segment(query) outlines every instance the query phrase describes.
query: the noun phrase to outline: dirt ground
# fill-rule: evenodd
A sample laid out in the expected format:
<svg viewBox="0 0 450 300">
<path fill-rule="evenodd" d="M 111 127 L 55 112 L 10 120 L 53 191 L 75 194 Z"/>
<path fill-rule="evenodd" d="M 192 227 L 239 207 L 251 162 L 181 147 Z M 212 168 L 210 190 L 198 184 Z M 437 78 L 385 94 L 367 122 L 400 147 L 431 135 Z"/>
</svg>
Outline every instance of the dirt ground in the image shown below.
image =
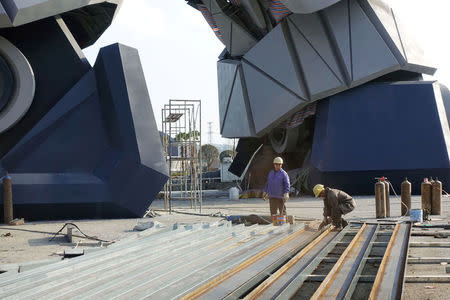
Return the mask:
<svg viewBox="0 0 450 300">
<path fill-rule="evenodd" d="M 269 215 L 269 203 L 260 199 L 243 199 L 229 202 L 227 193 L 218 191 L 214 192 L 207 191 L 200 209 L 198 204 L 197 209 L 191 208 L 188 201 L 173 201 L 171 214 L 163 210 L 164 206 L 163 200 L 155 200 L 150 207 L 155 216 L 151 218 L 133 219 L 98 220 L 69 220 L 32 222 L 17 226 L 0 226 L 0 272 L 22 270 L 53 261 L 60 260 L 65 250 L 75 248 L 89 250 L 98 249 L 100 242 L 81 237 L 85 235 L 107 241 L 118 241 L 138 233 L 132 229 L 139 223 L 159 222 L 166 226 L 170 226 L 175 223 L 188 224 L 203 222 L 214 222 L 232 215 Z M 299 220 L 322 219 L 323 201 L 312 197 L 297 197 L 289 200 L 286 204 L 288 214 L 293 215 Z M 403 299 L 445 299 L 448 295 L 450 288 L 450 284 L 439 284 L 407 283 Z M 357 205 L 356 209 L 344 217 L 350 221 L 375 221 L 375 213 L 374 196 L 361 196 L 355 198 Z M 68 222 L 75 223 L 82 232 L 74 228 L 73 232 L 74 236 L 73 241 L 79 246 L 69 245 L 65 236 L 58 235 L 51 242 L 50 239 Z M 450 198 L 443 197 L 443 215 L 433 217 L 433 223 L 450 224 Z M 391 218 L 386 220 L 398 221 L 409 219 L 400 215 L 400 198 L 392 196 L 391 201 Z M 415 256 L 429 256 L 426 248 L 415 248 L 409 252 Z M 414 196 L 412 200 L 412 209 L 420 208 L 420 196 Z M 439 265 L 435 265 L 426 270 L 418 270 L 418 272 L 429 271 L 434 274 L 437 268 L 443 268 Z M 417 265 L 407 271 L 414 275 L 415 268 L 424 267 Z M 448 248 L 442 248 L 438 250 L 448 252 Z M 67 233 L 66 228 L 61 233 Z M 448 253 L 443 253 L 447 258 Z"/>
</svg>

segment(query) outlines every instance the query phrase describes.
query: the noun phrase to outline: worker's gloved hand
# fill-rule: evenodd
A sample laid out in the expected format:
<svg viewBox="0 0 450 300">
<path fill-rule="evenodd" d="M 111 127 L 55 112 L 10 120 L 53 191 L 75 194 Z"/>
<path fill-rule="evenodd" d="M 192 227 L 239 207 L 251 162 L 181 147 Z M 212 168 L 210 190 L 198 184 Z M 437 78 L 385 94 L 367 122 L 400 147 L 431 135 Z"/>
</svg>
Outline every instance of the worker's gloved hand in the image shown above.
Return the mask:
<svg viewBox="0 0 450 300">
<path fill-rule="evenodd" d="M 318 230 L 320 230 L 327 225 L 325 222 L 326 221 L 322 221 L 318 228 Z"/>
<path fill-rule="evenodd" d="M 285 202 L 289 200 L 289 193 L 285 193 L 284 195 L 283 193 L 283 199 Z"/>
<path fill-rule="evenodd" d="M 268 198 L 268 193 L 264 192 L 263 195 L 263 197 L 262 197 L 264 201 Z"/>
<path fill-rule="evenodd" d="M 320 230 L 327 225 L 331 223 L 331 219 L 328 217 L 324 217 L 324 218 L 321 224 L 320 224 L 318 229 Z"/>
</svg>

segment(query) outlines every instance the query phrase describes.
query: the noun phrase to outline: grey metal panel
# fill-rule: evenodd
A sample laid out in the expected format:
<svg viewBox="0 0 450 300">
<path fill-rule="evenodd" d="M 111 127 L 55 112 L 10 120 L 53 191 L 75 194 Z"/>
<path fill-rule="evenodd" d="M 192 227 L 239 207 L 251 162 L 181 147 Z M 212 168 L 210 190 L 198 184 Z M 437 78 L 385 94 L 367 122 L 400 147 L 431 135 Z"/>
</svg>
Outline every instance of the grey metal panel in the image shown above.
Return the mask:
<svg viewBox="0 0 450 300">
<path fill-rule="evenodd" d="M 222 41 L 225 45 L 229 53 L 233 56 L 241 56 L 245 54 L 251 47 L 257 43 L 257 40 L 248 32 L 229 17 L 225 14 L 223 12 L 220 7 L 217 3 L 217 0 L 205 0 L 203 2 L 212 14 L 222 36 Z"/>
<path fill-rule="evenodd" d="M 263 14 L 259 5 L 257 1 L 253 0 L 241 0 L 241 7 L 245 9 L 245 10 L 249 15 L 256 26 L 257 26 L 261 29 L 266 29 L 266 22 Z"/>
<path fill-rule="evenodd" d="M 108 2 L 120 5 L 123 0 L 80 0 L 76 1 L 48 0 L 1 0 L 3 5 L 11 20 L 12 20 L 13 26 L 17 26 L 21 25 L 45 18 L 90 5 L 104 2 Z"/>
<path fill-rule="evenodd" d="M 241 72 L 237 72 L 235 80 L 226 117 L 223 127 L 222 136 L 231 138 L 240 137 L 248 137 L 252 136 L 249 124 L 245 102 L 245 97 L 244 92 Z"/>
<path fill-rule="evenodd" d="M 12 25 L 11 21 L 8 15 L 1 2 L 0 3 L 0 28 L 7 27 L 11 27 Z"/>
<path fill-rule="evenodd" d="M 335 45 L 337 46 L 340 56 L 342 62 L 342 66 L 345 68 L 349 78 L 351 79 L 352 73 L 351 49 L 350 34 L 350 26 L 348 10 L 348 0 L 344 0 L 330 7 L 323 11 L 323 15 L 325 20 L 328 24 L 328 29 L 330 34 L 334 39 Z"/>
<path fill-rule="evenodd" d="M 364 0 L 360 2 L 360 3 L 364 11 L 368 16 L 381 35 L 388 44 L 399 62 L 402 66 L 406 63 L 406 59 L 401 39 L 397 29 L 392 10 L 385 2 L 378 0 Z"/>
<path fill-rule="evenodd" d="M 422 47 L 417 42 L 414 36 L 414 32 L 407 28 L 400 17 L 394 11 L 394 17 L 396 21 L 398 28 L 399 33 L 405 50 L 405 54 L 407 59 L 407 65 L 403 68 L 406 70 L 415 72 L 424 73 L 430 75 L 434 75 L 437 69 L 427 56 L 425 54 Z"/>
<path fill-rule="evenodd" d="M 247 53 L 245 54 L 244 58 L 295 93 L 300 97 L 307 99 L 307 93 L 301 89 L 301 86 L 294 66 L 295 64 L 291 56 L 282 27 L 281 23 L 270 32 L 256 45 Z"/>
<path fill-rule="evenodd" d="M 242 56 L 258 42 L 258 41 L 239 25 L 233 22 L 231 25 L 232 31 L 232 42 L 230 50 L 230 54 L 233 56 Z"/>
<path fill-rule="evenodd" d="M 227 110 L 228 105 L 237 69 L 239 62 L 234 60 L 223 60 L 217 62 L 218 82 L 219 111 L 220 119 L 220 125 L 222 126 Z"/>
<path fill-rule="evenodd" d="M 222 39 L 227 49 L 232 56 L 240 56 L 245 54 L 253 45 L 257 43 L 257 40 L 251 36 L 248 32 L 243 29 L 224 14 L 222 13 L 214 15 L 215 20 L 218 27 L 222 36 Z"/>
<path fill-rule="evenodd" d="M 182 228 L 147 230 L 125 241 L 120 241 L 104 249 L 69 260 L 65 260 L 16 274 L 1 274 L 0 298 L 41 299 L 149 299 L 177 299 L 225 272 L 232 269 L 272 246 L 280 243 L 299 231 L 303 227 L 279 226 L 232 226 L 230 222 L 219 224 L 196 224 Z"/>
<path fill-rule="evenodd" d="M 324 61 L 312 47 L 304 37 L 292 23 L 293 22 L 288 22 L 293 42 L 304 74 L 311 98 L 313 100 L 319 99 L 345 89 L 347 88 L 333 72 Z"/>
<path fill-rule="evenodd" d="M 288 9 L 295 13 L 302 14 L 309 14 L 323 9 L 336 3 L 340 1 L 341 0 L 280 0 Z"/>
<path fill-rule="evenodd" d="M 226 18 L 226 17 L 219 13 L 214 15 L 214 18 L 216 22 L 216 24 L 219 29 L 221 36 L 221 40 L 224 44 L 227 50 L 231 53 L 232 35 L 232 26 L 231 21 Z"/>
<path fill-rule="evenodd" d="M 370 21 L 360 6 L 355 0 L 350 0 L 350 9 L 352 53 L 353 79 L 352 85 L 356 85 L 369 80 L 391 72 L 400 69 L 400 66 L 397 60 L 376 29 Z"/>
<path fill-rule="evenodd" d="M 300 107 L 304 101 L 293 94 L 245 62 L 242 65 L 251 108 L 254 120 L 256 133 L 261 134 L 273 127 L 279 119 L 288 115 Z"/>
<path fill-rule="evenodd" d="M 213 15 L 222 13 L 222 12 L 220 8 L 215 0 L 203 0 L 201 1 L 206 5 L 208 9 Z"/>
<path fill-rule="evenodd" d="M 338 62 L 334 53 L 333 52 L 333 46 L 330 42 L 327 35 L 326 30 L 320 18 L 319 14 L 309 14 L 305 15 L 301 14 L 292 14 L 289 18 L 296 27 L 304 36 L 311 45 L 318 53 L 323 59 L 331 70 L 338 76 L 342 76 L 339 69 Z M 341 81 L 344 81 L 344 77 L 340 77 Z"/>
</svg>

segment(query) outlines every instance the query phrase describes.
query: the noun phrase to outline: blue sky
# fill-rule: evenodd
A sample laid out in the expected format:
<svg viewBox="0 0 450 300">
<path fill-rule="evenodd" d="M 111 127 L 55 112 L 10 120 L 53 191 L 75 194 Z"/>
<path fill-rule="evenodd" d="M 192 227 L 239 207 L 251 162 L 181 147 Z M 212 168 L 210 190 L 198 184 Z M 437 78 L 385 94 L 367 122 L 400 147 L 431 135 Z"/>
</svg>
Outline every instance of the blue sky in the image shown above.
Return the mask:
<svg viewBox="0 0 450 300">
<path fill-rule="evenodd" d="M 143 67 L 156 119 L 160 127 L 161 107 L 171 99 L 202 99 L 202 128 L 208 128 L 207 122 L 213 122 L 213 143 L 228 143 L 219 135 L 219 122 L 216 65 L 217 59 L 224 47 L 211 30 L 199 12 L 188 6 L 184 0 L 124 0 L 122 7 L 112 25 L 95 44 L 84 51 L 89 61 L 93 63 L 101 47 L 118 42 L 138 49 Z M 402 18 L 423 48 L 426 54 L 438 68 L 435 78 L 450 87 L 450 19 L 447 15 L 450 11 L 450 1 L 446 0 L 386 0 Z M 207 130 L 203 130 L 202 140 L 207 141 Z"/>
</svg>

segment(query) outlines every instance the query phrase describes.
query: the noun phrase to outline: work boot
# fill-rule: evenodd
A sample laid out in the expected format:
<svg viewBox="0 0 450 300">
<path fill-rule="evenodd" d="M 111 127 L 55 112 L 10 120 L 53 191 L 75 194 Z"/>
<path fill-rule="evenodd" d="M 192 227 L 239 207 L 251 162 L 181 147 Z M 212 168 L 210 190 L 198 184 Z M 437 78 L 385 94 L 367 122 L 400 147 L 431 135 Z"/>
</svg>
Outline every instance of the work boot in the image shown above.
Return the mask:
<svg viewBox="0 0 450 300">
<path fill-rule="evenodd" d="M 342 220 L 341 218 L 335 218 L 333 219 L 332 220 L 332 225 L 335 227 L 343 227 Z"/>
<path fill-rule="evenodd" d="M 348 222 L 346 220 L 342 219 L 342 227 L 345 228 L 348 224 Z"/>
<path fill-rule="evenodd" d="M 336 226 L 331 230 L 334 231 L 340 231 L 344 228 L 341 226 Z"/>
</svg>

